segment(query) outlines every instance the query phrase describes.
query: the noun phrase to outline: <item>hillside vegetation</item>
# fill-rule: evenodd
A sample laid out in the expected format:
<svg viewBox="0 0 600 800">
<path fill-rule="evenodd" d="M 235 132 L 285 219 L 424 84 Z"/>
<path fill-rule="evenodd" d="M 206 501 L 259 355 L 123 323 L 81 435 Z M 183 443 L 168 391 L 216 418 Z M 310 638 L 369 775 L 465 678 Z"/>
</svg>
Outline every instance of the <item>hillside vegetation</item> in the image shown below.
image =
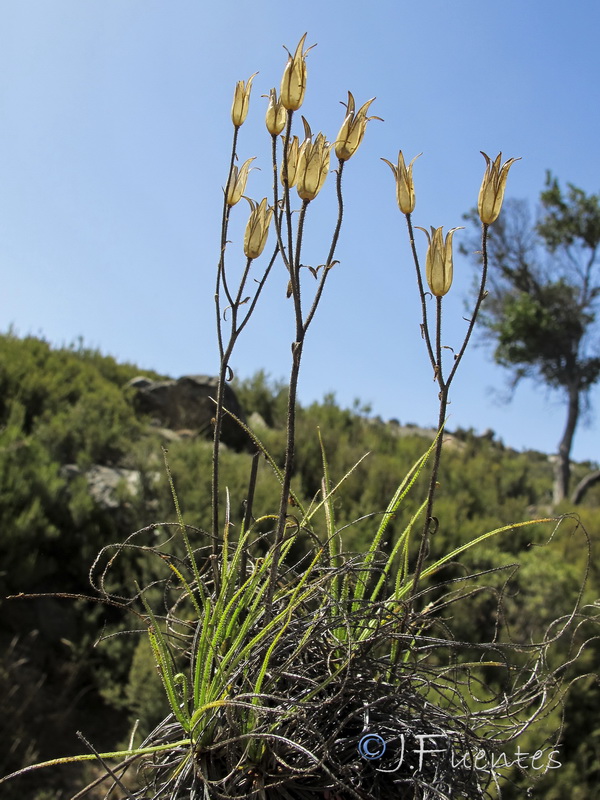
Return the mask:
<svg viewBox="0 0 600 800">
<path fill-rule="evenodd" d="M 144 527 L 177 519 L 163 461 L 163 447 L 168 447 L 168 462 L 186 524 L 209 530 L 211 444 L 201 437 L 171 438 L 136 413 L 127 381 L 139 374 L 160 377 L 78 345 L 57 350 L 41 339 L 0 336 L 0 686 L 4 710 L 0 724 L 0 774 L 4 774 L 32 762 L 83 750 L 74 732 L 79 729 L 100 750 L 126 740 L 136 718 L 144 734 L 168 712 L 140 621 L 110 606 L 61 596 L 5 600 L 8 595 L 95 595 L 87 575 L 99 551 Z M 600 576 L 583 530 L 574 523 L 560 527 L 550 543 L 548 527 L 513 531 L 470 550 L 461 565 L 450 565 L 437 593 L 460 590 L 460 577 L 467 572 L 482 572 L 481 584 L 490 587 L 440 614 L 457 638 L 470 643 L 494 639 L 500 595 L 506 628 L 514 642 L 535 641 L 553 620 L 578 605 L 592 604 L 600 595 Z M 365 550 L 373 528 L 403 476 L 432 441 L 426 432 L 370 417 L 357 403 L 355 410 L 340 409 L 331 395 L 321 401 L 299 410 L 297 425 L 298 450 L 292 489 L 308 504 L 321 490 L 322 460 L 318 431 L 322 435 L 333 483 L 338 481 L 358 462 L 336 499 L 336 518 L 347 551 Z M 553 467 L 545 453 L 511 451 L 489 436 L 458 430 L 448 434 L 436 510 L 439 523 L 431 547 L 440 554 L 501 525 L 547 515 L 552 498 Z M 593 798 L 600 778 L 600 696 L 596 676 L 600 646 L 591 641 L 568 676 L 578 678 L 566 700 L 560 768 L 540 780 L 533 792 L 549 800 L 563 796 Z M 259 374 L 234 386 L 247 418 L 253 417 L 257 436 L 278 464 L 284 459 L 285 388 Z M 8 785 L 3 796 L 45 800 L 71 797 L 77 787 L 77 769 L 30 775 Z M 252 453 L 222 448 L 222 485 L 230 489 L 232 530 L 242 519 Z M 108 508 L 93 498 L 86 475 L 95 464 L 135 471 L 140 476 L 134 490 L 124 481 L 118 488 L 119 502 Z M 115 585 L 146 585 L 153 580 L 152 567 L 141 552 L 133 549 L 110 578 Z M 260 464 L 253 512 L 256 517 L 276 511 L 280 490 L 265 459 Z M 594 549 L 600 527 L 600 487 L 595 486 L 576 509 Z M 559 707 L 525 743 L 539 748 L 560 723 Z M 565 661 L 589 634 L 583 625 L 577 640 L 558 643 L 554 656 Z M 427 491 L 424 482 L 408 497 L 403 514 L 414 514 Z M 407 521 L 399 519 L 389 527 L 388 549 Z M 515 776 L 517 788 L 506 787 L 503 797 L 521 797 L 522 776 Z M 594 465 L 573 465 L 575 481 Z M 573 511 L 566 502 L 559 513 Z"/>
</svg>

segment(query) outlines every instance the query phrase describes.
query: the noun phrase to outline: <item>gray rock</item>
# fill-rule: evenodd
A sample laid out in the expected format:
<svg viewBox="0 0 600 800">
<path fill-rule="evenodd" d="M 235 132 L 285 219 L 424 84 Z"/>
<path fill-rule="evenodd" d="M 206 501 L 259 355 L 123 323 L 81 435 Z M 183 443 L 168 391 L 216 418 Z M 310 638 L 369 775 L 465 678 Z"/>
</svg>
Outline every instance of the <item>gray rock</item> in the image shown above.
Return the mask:
<svg viewBox="0 0 600 800">
<path fill-rule="evenodd" d="M 97 465 L 93 465 L 85 474 L 88 481 L 90 493 L 98 505 L 108 509 L 120 507 L 123 499 L 119 499 L 119 488 L 124 485 L 129 495 L 136 496 L 141 491 L 141 476 L 138 471 Z"/>
<path fill-rule="evenodd" d="M 134 401 L 138 413 L 149 415 L 156 426 L 177 431 L 195 431 L 208 438 L 212 437 L 212 422 L 215 412 L 218 380 L 214 377 L 203 375 L 188 375 L 175 380 L 151 381 L 144 377 L 136 377 L 127 385 L 135 390 Z M 233 448 L 242 449 L 247 445 L 247 435 L 232 419 L 226 415 L 223 421 L 222 441 Z M 244 413 L 230 384 L 225 384 L 224 407 L 245 423 Z"/>
<path fill-rule="evenodd" d="M 153 383 L 152 379 L 145 376 L 137 376 L 128 382 L 128 386 L 135 389 L 141 389 L 145 388 L 149 386 Z"/>
<path fill-rule="evenodd" d="M 268 428 L 268 426 L 263 417 L 258 412 L 254 411 L 249 417 L 248 424 L 251 430 L 264 430 Z"/>
<path fill-rule="evenodd" d="M 87 481 L 90 495 L 101 508 L 108 509 L 116 509 L 123 505 L 123 497 L 120 490 L 125 487 L 127 494 L 133 497 L 137 496 L 142 488 L 140 471 L 94 464 L 84 474 Z M 81 469 L 75 464 L 66 464 L 61 469 L 61 475 L 69 480 L 82 474 Z"/>
<path fill-rule="evenodd" d="M 178 442 L 184 440 L 189 440 L 194 439 L 198 435 L 197 431 L 186 429 L 176 431 L 169 428 L 155 427 L 153 431 L 168 442 Z"/>
</svg>

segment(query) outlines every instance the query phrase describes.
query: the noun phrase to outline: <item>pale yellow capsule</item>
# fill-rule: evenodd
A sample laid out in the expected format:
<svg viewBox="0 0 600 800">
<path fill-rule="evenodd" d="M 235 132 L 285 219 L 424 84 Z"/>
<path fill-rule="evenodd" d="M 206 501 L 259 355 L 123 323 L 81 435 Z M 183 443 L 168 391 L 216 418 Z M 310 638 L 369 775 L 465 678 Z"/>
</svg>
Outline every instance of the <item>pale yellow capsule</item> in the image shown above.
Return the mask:
<svg viewBox="0 0 600 800">
<path fill-rule="evenodd" d="M 407 214 L 413 212 L 415 207 L 415 193 L 412 172 L 413 165 L 415 161 L 422 153 L 415 156 L 407 167 L 405 163 L 402 151 L 399 151 L 397 167 L 385 158 L 382 160 L 389 165 L 393 172 L 396 182 L 396 192 L 398 205 L 402 213 Z"/>
<path fill-rule="evenodd" d="M 307 77 L 306 56 L 310 48 L 303 52 L 303 47 L 307 34 L 305 33 L 298 44 L 295 52 L 293 56 L 288 52 L 288 61 L 285 66 L 281 84 L 281 89 L 280 93 L 282 105 L 288 110 L 296 110 L 300 108 L 303 102 L 306 89 Z"/>
<path fill-rule="evenodd" d="M 244 252 L 248 259 L 253 259 L 258 258 L 262 253 L 266 244 L 268 236 L 270 223 L 273 215 L 273 209 L 267 207 L 267 198 L 263 198 L 260 204 L 255 203 L 254 201 L 247 198 L 251 206 L 251 213 L 246 227 L 244 239 Z"/>
<path fill-rule="evenodd" d="M 248 114 L 250 93 L 253 80 L 258 73 L 254 73 L 245 84 L 244 81 L 238 81 L 235 88 L 231 114 L 232 121 L 235 127 L 240 127 L 244 122 Z"/>
<path fill-rule="evenodd" d="M 367 117 L 368 108 L 375 99 L 375 97 L 368 101 L 355 113 L 355 102 L 352 93 L 348 91 L 347 113 L 334 144 L 335 146 L 335 152 L 338 158 L 345 161 L 352 157 L 360 145 L 363 139 L 368 121 L 375 119 L 382 121 L 381 118 L 375 116 Z"/>
<path fill-rule="evenodd" d="M 252 157 L 245 161 L 240 168 L 234 165 L 227 189 L 227 205 L 232 206 L 238 203 L 244 193 L 251 163 L 256 157 Z"/>
<path fill-rule="evenodd" d="M 320 191 L 324 184 L 330 166 L 330 154 L 332 146 L 326 141 L 324 134 L 320 133 L 316 136 L 314 144 L 308 137 L 301 146 L 298 161 L 296 180 L 296 187 L 299 195 L 302 200 L 312 201 Z"/>
<path fill-rule="evenodd" d="M 431 237 L 427 230 L 419 227 L 419 229 L 424 231 L 428 239 L 428 248 L 426 256 L 426 279 L 432 294 L 438 297 L 444 296 L 450 289 L 453 278 L 452 235 L 463 226 L 450 229 L 444 241 L 443 234 L 443 227 L 435 228 L 431 227 Z"/>
<path fill-rule="evenodd" d="M 266 115 L 266 126 L 270 134 L 274 136 L 279 135 L 283 130 L 286 124 L 287 118 L 287 111 L 280 98 L 278 100 L 275 88 L 271 88 L 269 96 L 269 103 Z"/>
<path fill-rule="evenodd" d="M 486 161 L 486 167 L 478 198 L 478 211 L 481 221 L 485 224 L 491 224 L 497 219 L 500 213 L 503 201 L 509 169 L 514 162 L 521 158 L 511 158 L 500 167 L 502 155 L 501 151 L 493 162 L 482 150 L 481 152 Z"/>
</svg>

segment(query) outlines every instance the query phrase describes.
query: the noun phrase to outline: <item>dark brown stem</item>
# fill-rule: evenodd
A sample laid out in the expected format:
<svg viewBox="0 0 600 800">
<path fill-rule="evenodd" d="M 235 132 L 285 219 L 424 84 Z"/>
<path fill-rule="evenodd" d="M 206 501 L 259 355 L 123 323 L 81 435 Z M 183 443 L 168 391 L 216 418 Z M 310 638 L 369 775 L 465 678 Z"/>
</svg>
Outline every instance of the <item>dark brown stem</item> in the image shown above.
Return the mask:
<svg viewBox="0 0 600 800">
<path fill-rule="evenodd" d="M 245 505 L 245 510 L 243 524 L 243 532 L 246 536 L 252 522 L 253 516 L 253 505 L 259 464 L 260 452 L 258 451 L 253 454 L 251 468 L 248 490 Z M 245 582 L 246 578 L 248 547 L 244 545 L 241 556 L 239 579 L 240 587 Z"/>
<path fill-rule="evenodd" d="M 283 209 L 280 208 L 278 175 L 277 152 L 277 135 L 272 135 L 272 156 L 273 178 L 273 203 L 274 215 L 273 219 L 275 227 L 279 250 L 287 270 L 290 271 L 290 266 L 286 251 L 283 244 L 281 226 L 283 215 Z M 282 166 L 283 176 L 284 182 L 287 181 L 287 143 L 289 140 L 289 125 L 283 147 Z"/>
<path fill-rule="evenodd" d="M 335 229 L 323 273 L 311 308 L 304 323 L 303 329 L 305 334 L 314 316 L 323 291 L 324 287 L 334 256 L 342 224 L 344 207 L 343 203 L 342 186 L 342 175 L 345 162 L 340 159 L 337 173 L 336 188 L 338 203 L 338 215 Z"/>
<path fill-rule="evenodd" d="M 436 532 L 438 524 L 437 520 L 433 515 L 436 491 L 438 486 L 438 477 L 442 451 L 443 441 L 442 428 L 445 422 L 448 395 L 447 388 L 440 392 L 440 404 L 438 420 L 438 437 L 435 449 L 430 479 L 424 525 L 414 572 L 413 582 L 409 599 L 409 604 L 416 594 L 425 559 L 428 554 L 430 537 Z"/>
<path fill-rule="evenodd" d="M 488 268 L 488 260 L 487 243 L 489 224 L 482 224 L 482 273 L 479 290 L 476 302 L 462 346 L 456 358 L 452 369 L 448 378 L 448 385 L 450 384 L 458 368 L 471 337 L 481 305 L 487 293 L 486 288 Z"/>
<path fill-rule="evenodd" d="M 278 563 L 285 534 L 287 515 L 287 508 L 289 500 L 294 461 L 297 387 L 303 346 L 303 342 L 294 342 L 292 346 L 292 367 L 289 386 L 287 413 L 287 436 L 285 461 L 277 525 L 275 533 L 275 541 L 271 571 L 266 603 L 267 607 L 267 619 L 271 619 L 273 598 L 278 576 Z"/>
<path fill-rule="evenodd" d="M 438 477 L 442 451 L 443 439 L 442 429 L 445 423 L 448 400 L 449 381 L 445 382 L 443 378 L 442 363 L 441 329 L 442 325 L 442 297 L 438 296 L 436 300 L 436 345 L 434 371 L 439 388 L 438 436 L 435 447 L 429 485 L 425 515 L 425 520 L 415 567 L 409 602 L 413 599 L 416 594 L 424 563 L 428 553 L 430 537 L 437 530 L 437 520 L 433 515 L 436 491 L 438 486 Z"/>
<path fill-rule="evenodd" d="M 436 360 L 433 351 L 430 338 L 428 323 L 426 301 L 426 293 L 424 289 L 421 273 L 414 237 L 411 214 L 409 213 L 405 215 L 407 223 L 412 254 L 416 272 L 418 287 L 422 310 L 422 320 L 421 329 L 422 335 L 426 343 L 427 349 L 431 364 L 435 375 L 436 365 Z"/>
<path fill-rule="evenodd" d="M 225 382 L 228 376 L 230 358 L 238 338 L 251 316 L 280 249 L 278 244 L 251 298 L 242 298 L 253 260 L 248 258 L 234 298 L 227 285 L 225 267 L 225 252 L 230 209 L 227 203 L 227 196 L 232 177 L 236 151 L 238 128 L 235 129 L 229 174 L 225 194 L 222 222 L 221 243 L 221 252 L 218 266 L 215 298 L 220 364 L 214 421 L 213 440 L 211 493 L 212 528 L 212 556 L 218 555 L 220 538 L 219 519 L 219 492 L 220 472 L 219 449 L 224 413 L 223 403 Z M 226 345 L 223 334 L 223 321 L 225 316 L 221 309 L 221 286 L 228 300 L 231 317 L 229 340 Z M 251 302 L 243 319 L 238 323 L 239 310 L 247 300 Z"/>
<path fill-rule="evenodd" d="M 228 364 L 233 348 L 234 342 L 230 341 L 222 357 L 218 381 L 215 414 L 213 418 L 213 443 L 212 466 L 211 498 L 212 504 L 212 554 L 217 556 L 220 538 L 219 525 L 219 453 L 223 416 L 224 387 L 227 376 Z"/>
<path fill-rule="evenodd" d="M 443 442 L 442 428 L 445 424 L 450 386 L 470 340 L 481 305 L 486 295 L 486 284 L 488 268 L 487 238 L 489 225 L 482 224 L 482 274 L 478 296 L 464 340 L 447 379 L 443 376 L 441 332 L 442 320 L 442 297 L 436 297 L 436 323 L 435 354 L 432 348 L 429 336 L 425 298 L 416 252 L 412 238 L 412 226 L 410 222 L 410 215 L 406 215 L 411 237 L 411 242 L 417 273 L 423 313 L 423 332 L 439 390 L 438 437 L 435 448 L 428 492 L 424 524 L 414 571 L 409 603 L 409 605 L 416 595 L 425 560 L 428 554 L 430 538 L 437 528 L 437 520 L 434 515 L 434 509 Z"/>
<path fill-rule="evenodd" d="M 235 127 L 234 131 L 228 176 L 224 192 L 221 233 L 220 254 L 218 265 L 215 293 L 215 304 L 217 327 L 217 333 L 220 361 L 220 368 L 215 411 L 213 437 L 213 451 L 211 485 L 212 531 L 212 552 L 214 556 L 218 553 L 219 519 L 218 501 L 219 497 L 219 448 L 223 411 L 224 382 L 232 347 L 231 341 L 226 353 L 223 339 L 221 301 L 221 285 L 223 285 L 228 300 L 233 309 L 234 303 L 227 286 L 225 275 L 225 253 L 230 212 L 230 207 L 227 202 L 228 194 L 233 174 L 239 128 Z"/>
<path fill-rule="evenodd" d="M 290 137 L 290 121 L 288 117 L 283 167 L 285 199 L 284 208 L 287 228 L 290 283 L 294 306 L 296 329 L 295 340 L 292 345 L 292 366 L 289 385 L 288 396 L 286 435 L 286 448 L 279 510 L 276 528 L 271 570 L 266 602 L 266 618 L 271 619 L 274 593 L 277 582 L 281 547 L 284 541 L 288 507 L 295 456 L 295 442 L 297 387 L 304 343 L 308 328 L 314 316 L 323 291 L 328 272 L 332 265 L 343 218 L 343 200 L 341 184 L 344 162 L 340 159 L 337 174 L 336 188 L 338 203 L 338 216 L 327 258 L 311 309 L 304 320 L 302 314 L 300 277 L 301 263 L 301 252 L 306 212 L 310 201 L 304 200 L 301 208 L 296 236 L 296 245 L 294 250 L 291 223 L 291 214 L 287 176 L 287 143 Z M 282 234 L 279 230 L 278 237 L 281 246 Z"/>
<path fill-rule="evenodd" d="M 220 296 L 220 287 L 222 282 L 225 289 L 227 299 L 230 304 L 234 304 L 232 298 L 227 286 L 224 270 L 225 251 L 227 242 L 227 233 L 230 211 L 230 207 L 227 202 L 227 199 L 231 183 L 236 156 L 237 141 L 239 128 L 235 126 L 228 176 L 224 192 L 221 233 L 220 252 L 217 274 L 217 278 L 215 294 L 215 299 L 217 318 L 217 326 L 219 338 L 220 353 L 222 354 L 221 323 Z"/>
<path fill-rule="evenodd" d="M 296 338 L 292 345 L 292 366 L 289 383 L 286 428 L 286 446 L 279 511 L 275 533 L 275 540 L 270 578 L 267 596 L 267 617 L 270 618 L 273 598 L 278 575 L 278 562 L 285 533 L 285 529 L 295 454 L 295 433 L 297 390 L 302 352 L 306 333 L 303 324 L 300 299 L 300 265 L 302 241 L 306 212 L 310 201 L 304 200 L 298 223 L 296 246 L 291 265 L 290 276 L 294 301 L 296 328 Z"/>
</svg>

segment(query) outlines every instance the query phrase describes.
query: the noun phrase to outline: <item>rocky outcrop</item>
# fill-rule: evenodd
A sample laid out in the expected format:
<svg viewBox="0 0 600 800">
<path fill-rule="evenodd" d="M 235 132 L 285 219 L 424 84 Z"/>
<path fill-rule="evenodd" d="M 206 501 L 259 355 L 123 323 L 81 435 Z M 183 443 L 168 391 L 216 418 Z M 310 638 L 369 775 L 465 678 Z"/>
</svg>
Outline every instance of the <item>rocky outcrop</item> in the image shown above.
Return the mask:
<svg viewBox="0 0 600 800">
<path fill-rule="evenodd" d="M 125 496 L 136 497 L 140 494 L 142 487 L 142 476 L 139 471 L 117 467 L 111 467 L 95 464 L 84 472 L 75 464 L 65 464 L 61 470 L 61 475 L 69 480 L 83 474 L 88 484 L 89 493 L 95 502 L 100 508 L 113 510 L 122 507 Z M 152 476 L 153 480 L 158 480 L 159 474 Z"/>
<path fill-rule="evenodd" d="M 137 496 L 141 489 L 141 476 L 138 471 L 97 465 L 93 465 L 85 474 L 91 495 L 98 505 L 104 508 L 118 508 L 124 500 L 119 495 L 119 491 L 122 486 L 128 495 Z"/>
<path fill-rule="evenodd" d="M 134 391 L 134 403 L 137 413 L 151 417 L 152 431 L 168 442 L 190 440 L 198 436 L 212 437 L 212 421 L 215 411 L 215 405 L 212 399 L 217 396 L 217 379 L 209 376 L 195 375 L 173 380 L 155 381 L 141 375 L 133 379 L 126 385 Z M 155 484 L 160 480 L 161 472 L 146 472 L 144 476 L 137 470 L 118 466 L 94 464 L 86 470 L 75 464 L 65 464 L 61 469 L 61 475 L 70 481 L 82 475 L 86 479 L 90 495 L 98 507 L 105 510 L 116 511 L 142 494 L 144 480 Z M 225 416 L 223 423 L 222 446 L 242 449 L 248 444 L 248 437 L 240 426 L 230 417 Z M 229 410 L 245 423 L 244 413 L 232 388 L 225 385 L 225 408 Z"/>
<path fill-rule="evenodd" d="M 188 375 L 175 380 L 153 381 L 145 377 L 135 377 L 127 385 L 135 390 L 134 401 L 136 409 L 140 414 L 149 415 L 155 426 L 176 431 L 194 431 L 208 438 L 212 436 L 212 420 L 214 416 L 218 382 L 217 378 L 204 375 Z M 235 421 L 226 415 L 223 421 L 222 440 L 225 444 L 236 449 L 243 449 L 247 442 L 247 436 Z M 237 397 L 230 385 L 225 384 L 224 407 L 239 419 L 245 422 L 245 416 Z"/>
</svg>

